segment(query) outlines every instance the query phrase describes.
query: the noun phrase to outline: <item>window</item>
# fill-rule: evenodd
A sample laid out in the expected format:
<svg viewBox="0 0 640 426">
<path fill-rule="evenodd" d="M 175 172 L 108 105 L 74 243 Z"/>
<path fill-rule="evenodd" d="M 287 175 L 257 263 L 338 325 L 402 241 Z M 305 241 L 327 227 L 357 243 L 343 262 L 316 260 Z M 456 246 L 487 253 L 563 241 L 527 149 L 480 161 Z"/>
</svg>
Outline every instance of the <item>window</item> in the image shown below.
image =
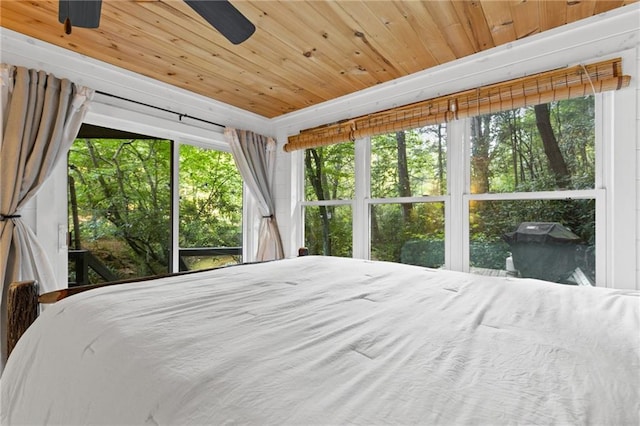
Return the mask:
<svg viewBox="0 0 640 426">
<path fill-rule="evenodd" d="M 241 262 L 242 248 L 242 199 L 243 183 L 231 153 L 180 144 L 179 149 L 179 255 L 180 270 L 191 270 L 202 269 Z"/>
<path fill-rule="evenodd" d="M 352 253 L 363 253 L 362 257 L 434 267 L 449 267 L 484 274 L 532 277 L 565 284 L 592 284 L 596 283 L 597 228 L 604 219 L 595 213 L 604 209 L 604 190 L 596 184 L 601 181 L 599 144 L 596 137 L 596 97 L 588 96 L 485 115 L 357 140 L 354 144 L 331 145 L 305 151 L 306 195 L 305 233 L 308 243 L 322 233 L 336 246 L 353 237 Z M 548 235 L 545 244 L 535 245 L 532 238 L 526 250 L 511 238 L 522 223 L 549 223 L 573 236 L 566 241 L 555 241 Z M 323 214 L 316 206 L 342 203 L 353 207 L 337 216 L 327 215 L 336 222 L 330 227 L 319 225 Z M 315 182 L 341 196 L 324 196 L 323 201 L 310 191 L 310 176 L 317 176 Z M 546 260 L 558 264 L 541 267 L 534 263 L 546 253 L 552 253 Z M 309 160 L 323 157 L 320 176 L 317 165 Z M 317 248 L 315 254 L 333 254 Z M 359 170 L 349 164 L 365 164 Z M 318 209 L 309 214 L 309 206 Z"/>
<path fill-rule="evenodd" d="M 595 113 L 594 96 L 589 96 L 496 113 L 472 117 L 467 122 L 470 129 L 469 148 L 470 153 L 469 240 L 469 263 L 471 270 L 481 273 L 487 269 L 497 271 L 510 269 L 511 274 L 568 284 L 594 283 L 596 274 L 594 256 L 596 240 L 595 224 L 598 195 L 595 190 L 596 172 Z M 545 224 L 553 224 L 555 230 L 562 230 L 562 235 L 556 239 L 553 233 L 539 235 L 540 229 L 551 225 Z M 522 223 L 541 223 L 540 227 L 520 228 Z M 516 263 L 514 268 L 507 268 L 505 260 L 508 256 Z M 517 231 L 520 239 L 509 238 L 509 233 Z M 544 257 L 546 265 L 538 265 Z"/>
<path fill-rule="evenodd" d="M 70 150 L 68 158 L 69 204 L 69 227 L 71 234 L 69 282 L 76 285 L 162 274 L 175 271 L 174 264 L 178 263 L 181 270 L 203 268 L 240 261 L 242 240 L 242 181 L 230 154 L 176 143 L 172 141 L 91 126 L 84 125 Z M 176 218 L 173 206 L 177 198 L 173 194 L 173 188 L 177 186 L 179 195 Z M 173 151 L 178 149 L 178 161 L 173 161 Z M 171 176 L 179 176 L 176 182 Z M 179 247 L 176 253 L 171 247 Z"/>
<path fill-rule="evenodd" d="M 447 152 L 446 147 L 446 124 L 439 124 L 418 129 L 374 136 L 370 143 L 370 168 L 371 172 L 369 209 L 370 217 L 369 224 L 370 245 L 369 256 L 372 259 L 414 264 L 433 267 L 441 267 L 445 261 L 444 253 L 445 207 L 442 197 L 446 193 Z"/>
<path fill-rule="evenodd" d="M 593 96 L 589 96 L 512 110 L 499 113 L 476 116 L 469 119 L 471 131 L 471 194 L 490 193 L 593 189 L 595 182 L 595 108 Z"/>
<path fill-rule="evenodd" d="M 352 202 L 355 196 L 355 162 L 354 145 L 349 143 L 309 149 L 304 152 L 305 174 L 305 200 L 302 204 L 304 212 L 305 230 L 305 245 L 309 250 L 309 254 L 316 254 L 351 257 L 353 253 L 352 246 L 353 227 L 352 220 L 353 207 Z"/>
</svg>

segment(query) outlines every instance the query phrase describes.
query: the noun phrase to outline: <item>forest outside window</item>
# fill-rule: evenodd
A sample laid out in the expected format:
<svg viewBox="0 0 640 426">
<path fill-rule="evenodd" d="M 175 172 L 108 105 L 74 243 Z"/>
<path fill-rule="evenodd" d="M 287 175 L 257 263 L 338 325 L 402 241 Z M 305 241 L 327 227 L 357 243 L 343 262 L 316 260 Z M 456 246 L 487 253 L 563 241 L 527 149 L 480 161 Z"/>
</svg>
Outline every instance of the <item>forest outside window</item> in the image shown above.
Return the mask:
<svg viewBox="0 0 640 426">
<path fill-rule="evenodd" d="M 488 269 L 497 271 L 506 270 L 513 275 L 569 284 L 595 284 L 596 209 L 597 195 L 595 190 L 596 174 L 595 111 L 594 96 L 589 96 L 469 118 L 470 134 L 469 258 L 470 270 L 480 272 Z M 552 225 L 573 237 L 556 239 L 552 236 L 520 235 L 525 241 L 510 239 L 509 234 L 516 231 L 523 223 L 540 223 L 542 228 Z M 547 264 L 535 266 L 543 258 L 547 259 Z"/>
<path fill-rule="evenodd" d="M 177 271 L 174 265 L 179 264 L 181 270 L 198 269 L 230 263 L 238 263 L 241 259 L 242 225 L 242 181 L 229 153 L 178 144 L 172 141 L 84 125 L 70 150 L 68 158 L 70 250 L 69 285 L 77 285 L 163 274 Z M 179 149 L 178 162 L 172 160 L 174 149 Z M 179 174 L 172 171 L 180 163 Z M 175 181 L 171 176 L 180 176 Z M 171 247 L 180 247 L 175 252 Z"/>
<path fill-rule="evenodd" d="M 242 262 L 242 213 L 243 181 L 237 169 L 231 153 L 188 145 L 180 144 L 179 149 L 179 255 L 179 270 L 198 270 Z"/>
<path fill-rule="evenodd" d="M 596 139 L 596 111 L 595 96 L 586 96 L 442 123 L 409 130 L 377 135 L 350 143 L 323 146 L 305 150 L 306 199 L 303 203 L 306 241 L 313 254 L 355 255 L 372 259 L 406 263 L 439 268 L 454 264 L 455 268 L 483 274 L 531 277 L 559 283 L 588 285 L 596 282 L 597 229 L 605 227 L 604 217 L 595 214 L 603 209 L 604 194 L 597 164 L 601 156 Z M 508 238 L 522 223 L 554 223 L 573 236 L 567 241 L 550 243 L 565 244 L 555 259 L 566 259 L 562 265 L 545 268 L 558 270 L 553 276 L 541 272 L 536 275 L 535 259 L 541 258 L 550 248 L 531 245 L 525 249 L 511 245 Z M 467 141 L 461 145 L 450 145 L 456 141 Z M 365 164 L 358 169 L 353 164 Z"/>
<path fill-rule="evenodd" d="M 595 181 L 595 147 L 594 96 L 588 96 L 485 115 L 469 118 L 471 130 L 471 194 L 491 193 L 593 189 Z"/>
<path fill-rule="evenodd" d="M 445 204 L 443 196 L 447 194 L 447 127 L 445 123 L 415 129 L 373 136 L 370 141 L 370 162 L 369 235 L 370 244 L 369 255 L 371 259 L 413 264 L 439 268 L 445 264 Z"/>
<path fill-rule="evenodd" d="M 304 213 L 305 235 L 304 243 L 310 254 L 349 257 L 353 256 L 353 200 L 355 196 L 355 156 L 353 143 L 340 144 L 308 149 L 304 152 L 305 178 L 304 194 L 305 198 L 302 204 Z"/>
</svg>

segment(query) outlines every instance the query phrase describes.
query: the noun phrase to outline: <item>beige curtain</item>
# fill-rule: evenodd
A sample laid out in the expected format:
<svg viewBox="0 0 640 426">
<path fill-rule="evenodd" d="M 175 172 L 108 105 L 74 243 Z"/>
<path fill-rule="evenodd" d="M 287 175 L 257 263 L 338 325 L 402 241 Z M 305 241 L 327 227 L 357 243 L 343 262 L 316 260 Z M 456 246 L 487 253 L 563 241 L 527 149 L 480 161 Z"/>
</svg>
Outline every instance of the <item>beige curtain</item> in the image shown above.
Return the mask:
<svg viewBox="0 0 640 426">
<path fill-rule="evenodd" d="M 2 138 L 0 142 L 0 283 L 2 287 L 2 355 L 0 364 L 2 368 L 6 355 L 6 295 L 8 284 L 13 281 L 34 279 L 38 281 L 41 293 L 60 288 L 55 278 L 45 252 L 41 248 L 34 233 L 20 218 L 20 208 L 33 197 L 41 185 L 50 175 L 55 165 L 64 158 L 80 127 L 94 93 L 91 89 L 77 86 L 65 79 L 59 79 L 44 72 L 3 64 L 1 69 L 2 99 Z"/>
<path fill-rule="evenodd" d="M 273 139 L 259 135 L 249 131 L 238 130 L 231 128 L 225 128 L 225 137 L 231 148 L 234 159 L 244 181 L 258 205 L 261 216 L 258 245 L 256 256 L 256 261 L 262 261 L 280 259 L 284 257 L 283 247 L 275 215 L 274 202 L 272 196 L 272 188 L 275 170 L 275 154 L 276 144 Z"/>
</svg>

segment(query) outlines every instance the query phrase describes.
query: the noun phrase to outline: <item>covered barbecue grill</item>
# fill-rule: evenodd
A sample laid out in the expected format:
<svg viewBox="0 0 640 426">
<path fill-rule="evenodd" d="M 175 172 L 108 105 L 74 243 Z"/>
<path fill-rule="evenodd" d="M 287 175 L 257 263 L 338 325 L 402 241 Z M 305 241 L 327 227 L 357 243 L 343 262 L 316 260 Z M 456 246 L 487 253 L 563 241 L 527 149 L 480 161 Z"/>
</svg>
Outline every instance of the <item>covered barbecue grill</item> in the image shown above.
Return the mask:
<svg viewBox="0 0 640 426">
<path fill-rule="evenodd" d="M 514 266 L 522 277 L 540 279 L 552 282 L 565 283 L 567 279 L 577 267 L 576 258 L 576 249 L 581 242 L 581 238 L 566 228 L 562 224 L 553 222 L 523 222 L 518 227 L 516 231 L 505 234 L 503 239 L 510 245 Z"/>
</svg>

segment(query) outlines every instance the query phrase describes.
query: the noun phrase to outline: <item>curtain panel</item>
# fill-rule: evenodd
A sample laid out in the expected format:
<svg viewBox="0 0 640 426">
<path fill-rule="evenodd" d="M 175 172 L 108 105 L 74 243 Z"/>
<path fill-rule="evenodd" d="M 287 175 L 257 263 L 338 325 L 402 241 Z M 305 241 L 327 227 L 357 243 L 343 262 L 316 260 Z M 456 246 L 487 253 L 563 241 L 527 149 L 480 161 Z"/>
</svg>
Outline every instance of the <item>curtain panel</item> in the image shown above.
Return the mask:
<svg viewBox="0 0 640 426">
<path fill-rule="evenodd" d="M 89 88 L 78 86 L 66 79 L 60 79 L 43 71 L 2 64 L 0 71 L 2 102 L 2 133 L 0 141 L 0 284 L 2 288 L 2 355 L 0 367 L 3 366 L 6 355 L 6 297 L 8 285 L 13 281 L 37 280 L 41 294 L 56 289 L 64 283 L 56 283 L 52 268 L 33 231 L 21 219 L 20 210 L 37 192 L 59 162 L 65 159 L 69 148 L 76 136 L 86 113 L 94 92 Z"/>
<path fill-rule="evenodd" d="M 275 215 L 274 201 L 272 195 L 272 188 L 275 170 L 275 155 L 276 143 L 272 138 L 259 135 L 248 131 L 225 128 L 225 137 L 230 146 L 235 162 L 246 185 L 257 203 L 261 216 L 258 245 L 256 256 L 256 261 L 262 261 L 280 259 L 284 257 L 283 247 Z"/>
</svg>

